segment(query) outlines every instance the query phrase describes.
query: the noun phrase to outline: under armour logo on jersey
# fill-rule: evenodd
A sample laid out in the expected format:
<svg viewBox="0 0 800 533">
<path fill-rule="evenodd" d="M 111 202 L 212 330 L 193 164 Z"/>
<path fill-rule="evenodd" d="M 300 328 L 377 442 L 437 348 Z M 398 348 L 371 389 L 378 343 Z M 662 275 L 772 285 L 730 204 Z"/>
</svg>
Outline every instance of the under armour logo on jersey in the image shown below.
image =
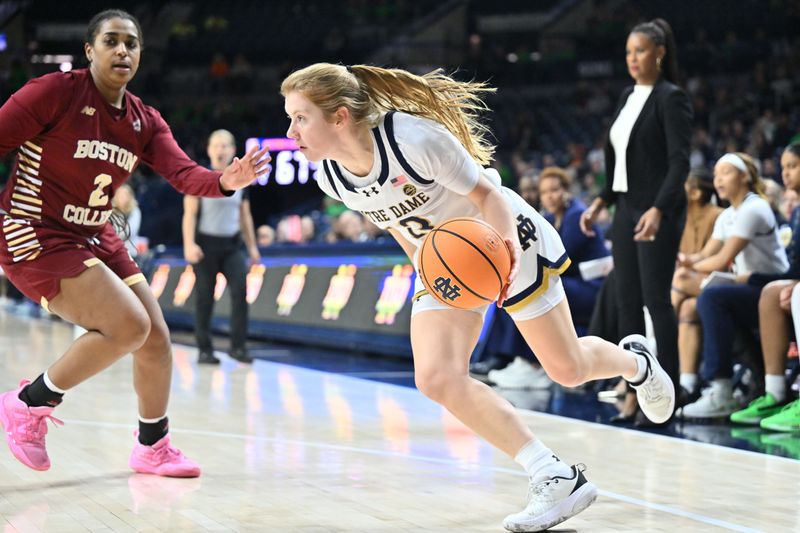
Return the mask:
<svg viewBox="0 0 800 533">
<path fill-rule="evenodd" d="M 133 120 L 132 124 L 133 128 L 136 132 L 141 132 L 141 120 L 137 118 L 138 119 Z"/>
<path fill-rule="evenodd" d="M 360 192 L 364 194 L 368 198 L 373 194 L 377 195 L 380 191 L 377 187 L 373 186 L 372 186 L 368 189 L 361 189 Z"/>
<path fill-rule="evenodd" d="M 440 293 L 442 299 L 452 301 L 461 296 L 461 288 L 455 284 L 451 284 L 451 279 L 440 276 L 435 280 L 433 288 L 436 292 Z"/>
<path fill-rule="evenodd" d="M 537 241 L 538 239 L 536 235 L 536 228 L 531 219 L 520 214 L 517 217 L 518 224 L 517 225 L 518 235 L 521 247 L 523 251 L 528 249 L 530 245 L 529 241 Z"/>
<path fill-rule="evenodd" d="M 84 114 L 88 116 L 94 116 L 96 109 L 93 107 L 87 105 L 81 110 L 81 114 Z"/>
</svg>

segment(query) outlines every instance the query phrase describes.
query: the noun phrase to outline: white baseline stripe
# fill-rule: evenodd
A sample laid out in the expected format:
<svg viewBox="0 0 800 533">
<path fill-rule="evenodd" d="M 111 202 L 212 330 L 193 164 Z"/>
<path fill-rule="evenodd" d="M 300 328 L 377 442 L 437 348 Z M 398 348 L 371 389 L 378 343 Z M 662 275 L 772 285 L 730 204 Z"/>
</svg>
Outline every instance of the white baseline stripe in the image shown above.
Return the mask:
<svg viewBox="0 0 800 533">
<path fill-rule="evenodd" d="M 647 501 L 600 489 L 599 494 L 628 503 L 645 507 L 671 514 L 681 516 L 689 519 L 723 528 L 746 533 L 761 533 L 761 530 L 754 529 L 739 525 L 690 512 Z"/>
<path fill-rule="evenodd" d="M 616 427 L 605 424 L 578 419 L 531 410 L 518 408 L 516 409 L 528 414 L 570 422 L 593 426 L 593 427 L 616 432 L 631 432 L 637 435 L 655 439 L 666 439 L 690 445 L 708 448 L 712 448 L 736 454 L 746 455 L 752 458 L 758 458 L 769 461 L 776 461 L 785 462 L 796 467 L 798 466 L 798 461 L 791 458 L 742 449 L 697 441 L 687 438 L 648 432 L 630 428 Z"/>
<path fill-rule="evenodd" d="M 555 419 L 566 422 L 588 425 L 610 431 L 632 432 L 638 435 L 658 439 L 666 439 L 695 446 L 722 450 L 732 453 L 746 455 L 752 458 L 758 458 L 766 460 L 784 462 L 797 468 L 798 461 L 790 458 L 758 452 L 713 444 L 696 441 L 686 438 L 660 434 L 628 428 L 618 427 L 600 423 L 587 421 L 575 418 L 525 409 L 515 408 L 519 411 L 542 417 Z M 408 392 L 417 390 L 408 386 L 387 382 L 375 382 L 381 387 L 394 388 Z M 301 367 L 303 371 L 328 375 L 333 374 L 352 379 L 363 379 L 359 377 L 352 377 L 339 373 Z M 298 368 L 298 366 L 275 361 L 255 359 L 257 364 L 268 364 L 281 366 L 289 368 Z M 193 346 L 177 343 L 172 345 L 179 345 L 192 350 Z"/>
<path fill-rule="evenodd" d="M 546 413 L 525 409 L 515 408 L 519 411 L 538 416 L 560 420 L 566 422 L 588 425 L 610 431 L 630 432 L 649 438 L 666 439 L 691 445 L 725 451 L 736 454 L 746 455 L 752 458 L 759 458 L 770 461 L 784 462 L 797 468 L 798 463 L 795 459 L 748 450 L 695 441 L 687 438 L 660 434 L 628 428 L 618 427 L 605 424 L 578 419 L 565 416 Z M 351 379 L 363 379 L 359 377 L 350 377 L 345 374 L 302 367 L 302 371 L 328 375 L 332 374 Z M 387 382 L 375 382 L 381 387 L 389 387 L 409 392 L 417 390 L 408 386 Z M 292 368 L 298 368 L 298 366 L 275 361 L 255 359 L 257 364 L 269 364 Z M 191 349 L 195 348 L 187 344 L 173 343 L 173 345 L 180 346 Z"/>
<path fill-rule="evenodd" d="M 227 438 L 267 442 L 295 444 L 313 448 L 328 449 L 386 457 L 458 466 L 461 462 L 450 459 L 444 459 L 413 454 L 405 454 L 373 449 L 294 439 L 277 438 L 216 431 L 185 429 L 178 429 L 171 427 L 170 432 L 221 438 Z M 744 533 L 764 533 L 758 530 L 661 504 L 654 503 L 608 491 L 600 490 L 601 494 L 607 497 L 642 507 L 690 519 L 702 523 Z M 63 419 L 64 423 L 104 428 L 117 428 L 130 429 L 134 426 L 128 424 L 68 419 Z M 500 467 L 489 467 L 478 464 L 489 470 L 516 475 L 522 477 L 527 477 L 526 472 Z"/>
</svg>

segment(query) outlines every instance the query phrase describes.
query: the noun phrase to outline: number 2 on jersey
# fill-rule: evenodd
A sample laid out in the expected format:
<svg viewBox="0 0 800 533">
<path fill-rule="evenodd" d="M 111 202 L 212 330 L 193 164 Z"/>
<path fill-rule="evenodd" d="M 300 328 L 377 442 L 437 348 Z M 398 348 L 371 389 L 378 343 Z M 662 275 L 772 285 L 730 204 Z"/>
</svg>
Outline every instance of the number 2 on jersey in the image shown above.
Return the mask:
<svg viewBox="0 0 800 533">
<path fill-rule="evenodd" d="M 105 188 L 112 183 L 112 177 L 108 174 L 98 174 L 94 180 L 95 188 L 89 197 L 88 206 L 96 207 L 108 205 L 109 197 L 104 191 Z"/>
<path fill-rule="evenodd" d="M 430 231 L 434 228 L 427 219 L 414 216 L 410 216 L 398 221 L 408 232 L 411 236 L 417 239 L 421 239 Z"/>
</svg>

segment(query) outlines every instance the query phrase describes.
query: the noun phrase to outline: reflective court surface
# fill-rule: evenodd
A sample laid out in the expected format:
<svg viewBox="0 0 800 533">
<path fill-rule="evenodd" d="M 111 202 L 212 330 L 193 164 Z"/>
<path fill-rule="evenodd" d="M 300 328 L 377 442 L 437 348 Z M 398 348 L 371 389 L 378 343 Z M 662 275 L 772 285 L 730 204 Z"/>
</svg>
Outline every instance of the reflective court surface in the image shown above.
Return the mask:
<svg viewBox="0 0 800 533">
<path fill-rule="evenodd" d="M 438 406 L 412 388 L 263 360 L 246 367 L 225 358 L 218 368 L 196 366 L 196 349 L 176 345 L 170 418 L 174 443 L 204 467 L 203 476 L 192 481 L 133 474 L 127 467 L 136 421 L 136 405 L 129 357 L 70 392 L 55 413 L 66 425 L 49 429 L 48 446 L 53 468 L 37 473 L 16 461 L 3 443 L 0 449 L 0 527 L 7 531 L 502 531 L 501 518 L 522 508 L 528 483 L 516 463 L 482 441 Z M 587 464 L 587 476 L 602 490 L 599 500 L 585 512 L 555 528 L 559 531 L 800 531 L 800 461 L 523 410 L 523 416 L 537 434 L 567 462 Z M 0 385 L 4 391 L 16 386 L 20 378 L 35 378 L 72 341 L 73 328 L 60 322 L 24 318 L 0 312 Z"/>
</svg>

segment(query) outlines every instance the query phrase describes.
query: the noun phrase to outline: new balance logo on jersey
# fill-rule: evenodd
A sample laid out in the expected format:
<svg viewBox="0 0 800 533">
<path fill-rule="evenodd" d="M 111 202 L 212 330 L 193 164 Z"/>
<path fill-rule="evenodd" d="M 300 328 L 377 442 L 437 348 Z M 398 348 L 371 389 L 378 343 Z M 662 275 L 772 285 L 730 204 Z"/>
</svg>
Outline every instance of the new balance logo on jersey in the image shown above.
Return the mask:
<svg viewBox="0 0 800 533">
<path fill-rule="evenodd" d="M 440 276 L 435 280 L 433 289 L 440 294 L 442 299 L 452 301 L 461 296 L 461 288 L 457 285 L 451 283 L 451 279 Z"/>
<path fill-rule="evenodd" d="M 530 246 L 530 241 L 534 242 L 538 240 L 536 233 L 536 228 L 531 219 L 520 214 L 517 217 L 518 224 L 517 225 L 518 235 L 521 247 L 523 251 L 527 250 Z"/>
<path fill-rule="evenodd" d="M 369 198 L 372 194 L 377 195 L 380 191 L 377 187 L 373 186 L 372 186 L 368 189 L 362 189 L 359 191 Z"/>
<path fill-rule="evenodd" d="M 96 110 L 95 108 L 87 105 L 81 110 L 81 114 L 83 114 L 91 117 L 95 115 Z"/>
</svg>

